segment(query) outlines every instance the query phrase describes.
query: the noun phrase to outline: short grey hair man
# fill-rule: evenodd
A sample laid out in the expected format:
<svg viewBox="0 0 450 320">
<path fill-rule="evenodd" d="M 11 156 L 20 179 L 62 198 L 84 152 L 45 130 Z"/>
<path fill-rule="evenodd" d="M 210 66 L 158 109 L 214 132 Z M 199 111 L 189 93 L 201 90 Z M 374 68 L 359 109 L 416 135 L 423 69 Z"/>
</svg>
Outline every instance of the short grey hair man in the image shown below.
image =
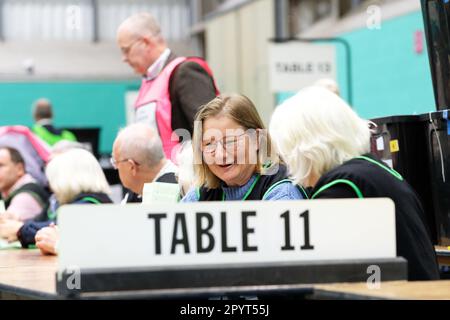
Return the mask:
<svg viewBox="0 0 450 320">
<path fill-rule="evenodd" d="M 45 119 L 52 119 L 53 117 L 52 106 L 51 102 L 47 99 L 43 98 L 40 98 L 34 102 L 33 107 L 32 114 L 33 112 L 33 117 L 36 122 Z"/>
<path fill-rule="evenodd" d="M 136 123 L 126 127 L 119 132 L 113 144 L 113 154 L 111 160 L 114 167 L 119 170 L 119 176 L 123 185 L 138 195 L 142 195 L 144 184 L 152 182 L 158 182 L 177 183 L 176 176 L 177 168 L 170 160 L 165 157 L 161 141 L 159 136 L 150 126 L 140 123 Z"/>
</svg>

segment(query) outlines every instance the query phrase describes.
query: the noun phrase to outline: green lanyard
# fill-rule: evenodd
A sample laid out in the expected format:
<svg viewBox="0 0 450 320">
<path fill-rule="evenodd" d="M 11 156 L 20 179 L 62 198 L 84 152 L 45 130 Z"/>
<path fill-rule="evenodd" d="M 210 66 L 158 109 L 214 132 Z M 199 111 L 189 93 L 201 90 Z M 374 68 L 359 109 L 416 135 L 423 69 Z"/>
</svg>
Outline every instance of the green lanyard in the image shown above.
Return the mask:
<svg viewBox="0 0 450 320">
<path fill-rule="evenodd" d="M 335 185 L 340 183 L 342 184 L 346 184 L 352 188 L 355 192 L 358 198 L 363 198 L 363 195 L 359 188 L 352 182 L 348 180 L 344 179 L 337 179 L 321 187 L 317 192 L 312 195 L 311 199 L 315 199 L 317 195 L 321 193 L 323 191 Z"/>
<path fill-rule="evenodd" d="M 363 198 L 363 194 L 360 190 L 353 182 L 346 179 L 338 179 L 336 180 L 331 182 L 321 187 L 310 199 L 314 199 L 318 194 L 327 189 L 339 183 L 347 184 L 349 186 L 354 190 L 358 197 L 359 198 Z M 389 168 L 382 164 L 368 157 L 364 156 L 357 156 L 356 159 L 360 159 L 365 160 L 380 167 L 388 172 L 401 181 L 403 181 L 403 178 L 398 172 L 393 169 Z"/>
<path fill-rule="evenodd" d="M 253 190 L 256 184 L 259 180 L 260 179 L 260 175 L 258 174 L 256 178 L 252 184 L 249 189 L 244 196 L 241 201 L 245 201 Z M 225 193 L 222 189 L 222 201 L 224 201 L 226 200 Z"/>
<path fill-rule="evenodd" d="M 100 204 L 102 203 L 98 200 L 92 197 L 88 196 L 84 197 L 80 200 L 82 201 L 89 202 L 93 204 Z"/>
<path fill-rule="evenodd" d="M 399 173 L 393 169 L 389 168 L 382 164 L 368 157 L 364 156 L 358 156 L 354 158 L 361 159 L 363 159 L 377 165 L 393 175 L 395 177 L 401 181 L 403 181 L 403 178 L 400 173 Z"/>
</svg>

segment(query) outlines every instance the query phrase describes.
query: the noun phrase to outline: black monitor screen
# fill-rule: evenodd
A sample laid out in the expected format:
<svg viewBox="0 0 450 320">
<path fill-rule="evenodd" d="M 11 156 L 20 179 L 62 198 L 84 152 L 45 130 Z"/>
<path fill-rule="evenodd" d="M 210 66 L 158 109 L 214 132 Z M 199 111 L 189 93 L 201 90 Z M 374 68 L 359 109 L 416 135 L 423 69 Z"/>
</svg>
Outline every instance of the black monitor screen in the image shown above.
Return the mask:
<svg viewBox="0 0 450 320">
<path fill-rule="evenodd" d="M 74 133 L 77 138 L 78 142 L 83 143 L 98 159 L 99 155 L 99 144 L 100 132 L 100 128 L 64 128 Z"/>
<path fill-rule="evenodd" d="M 450 105 L 450 40 L 449 33 L 450 11 L 450 1 L 446 0 L 434 0 L 432 1 L 428 1 L 426 8 L 425 21 L 428 30 L 427 38 L 429 49 L 429 56 L 436 102 L 438 109 L 447 109 Z"/>
</svg>

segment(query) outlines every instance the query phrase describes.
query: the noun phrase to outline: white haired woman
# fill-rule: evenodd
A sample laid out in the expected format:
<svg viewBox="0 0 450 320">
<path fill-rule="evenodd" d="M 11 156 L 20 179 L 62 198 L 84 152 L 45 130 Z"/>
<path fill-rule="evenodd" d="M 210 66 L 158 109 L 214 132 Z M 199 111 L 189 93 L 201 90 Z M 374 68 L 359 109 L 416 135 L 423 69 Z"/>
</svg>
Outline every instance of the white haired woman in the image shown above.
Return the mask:
<svg viewBox="0 0 450 320">
<path fill-rule="evenodd" d="M 303 199 L 301 191 L 288 179 L 285 165 L 279 162 L 278 156 L 273 150 L 271 140 L 253 103 L 246 96 L 235 94 L 233 95 L 222 95 L 214 99 L 200 109 L 195 120 L 193 141 L 195 185 L 182 200 L 182 202 L 238 200 L 280 200 Z"/>
<path fill-rule="evenodd" d="M 419 198 L 406 181 L 395 171 L 369 153 L 370 147 L 370 132 L 367 121 L 360 118 L 345 101 L 325 88 L 318 87 L 310 87 L 302 90 L 276 108 L 270 123 L 270 132 L 295 181 L 301 185 L 312 188 L 312 199 L 337 198 L 389 197 L 394 201 L 396 210 L 397 254 L 408 260 L 408 279 L 413 280 L 427 280 L 439 278 L 436 256 L 427 229 L 422 220 L 424 213 Z"/>
<path fill-rule="evenodd" d="M 96 158 L 90 152 L 76 147 L 55 156 L 49 163 L 46 168 L 46 173 L 49 183 L 51 189 L 54 193 L 59 205 L 72 204 L 95 204 L 112 203 L 108 194 L 110 194 L 110 188 L 103 172 Z M 45 254 L 57 254 L 56 245 L 58 238 L 58 230 L 51 219 L 43 222 L 29 221 L 19 230 L 22 245 L 26 242 L 31 245 L 34 239 L 38 248 Z"/>
</svg>

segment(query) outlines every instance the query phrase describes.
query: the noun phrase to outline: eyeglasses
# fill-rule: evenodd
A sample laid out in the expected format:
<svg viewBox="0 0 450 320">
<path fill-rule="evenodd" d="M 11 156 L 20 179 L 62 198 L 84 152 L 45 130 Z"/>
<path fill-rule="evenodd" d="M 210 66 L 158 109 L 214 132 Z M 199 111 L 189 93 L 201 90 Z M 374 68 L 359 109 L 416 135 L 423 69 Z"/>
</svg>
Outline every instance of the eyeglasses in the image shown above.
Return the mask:
<svg viewBox="0 0 450 320">
<path fill-rule="evenodd" d="M 116 161 L 112 156 L 110 159 L 110 162 L 113 168 L 116 170 L 118 169 L 118 166 L 117 165 L 122 162 L 128 161 L 129 160 L 133 161 L 136 165 L 139 165 L 139 163 L 138 163 L 132 159 L 128 158 L 120 160 L 118 160 Z"/>
<path fill-rule="evenodd" d="M 220 140 L 216 141 L 212 141 L 202 145 L 202 152 L 207 154 L 211 154 L 215 153 L 216 150 L 219 143 L 221 144 L 223 149 L 228 152 L 230 152 L 234 151 L 236 144 L 241 137 L 247 133 L 243 133 L 243 134 L 235 136 L 229 136 L 225 137 Z"/>
<path fill-rule="evenodd" d="M 134 45 L 138 42 L 142 40 L 141 38 L 134 40 L 131 44 L 126 47 L 121 48 L 121 51 L 123 55 L 128 55 Z"/>
</svg>

